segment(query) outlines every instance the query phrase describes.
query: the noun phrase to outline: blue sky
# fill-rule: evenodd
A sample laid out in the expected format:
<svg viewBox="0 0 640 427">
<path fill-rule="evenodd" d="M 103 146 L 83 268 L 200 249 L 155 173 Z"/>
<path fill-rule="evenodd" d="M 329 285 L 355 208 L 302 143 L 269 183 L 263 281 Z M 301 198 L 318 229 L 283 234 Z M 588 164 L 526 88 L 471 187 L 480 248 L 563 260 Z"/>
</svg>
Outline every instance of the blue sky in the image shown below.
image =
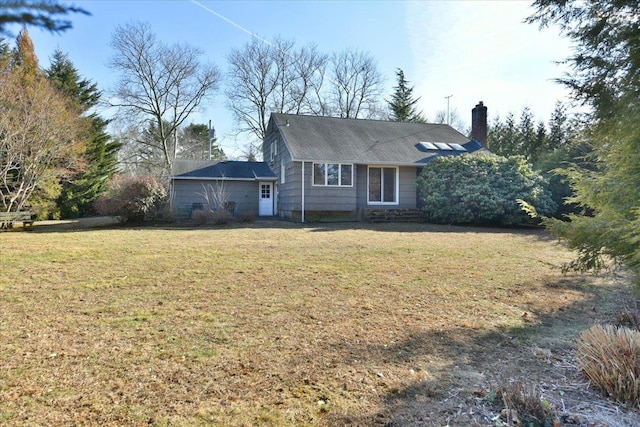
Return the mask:
<svg viewBox="0 0 640 427">
<path fill-rule="evenodd" d="M 429 119 L 448 106 L 445 96 L 452 95 L 450 105 L 468 125 L 471 109 L 480 99 L 488 106 L 490 118 L 512 111 L 518 114 L 526 104 L 538 118 L 547 122 L 556 100 L 565 100 L 568 91 L 551 80 L 562 75 L 563 70 L 554 63 L 569 55 L 570 44 L 551 29 L 539 31 L 537 26 L 521 23 L 531 12 L 529 2 L 517 1 L 206 1 L 74 1 L 92 16 L 72 15 L 74 28 L 60 35 L 29 29 L 42 67 L 48 66 L 51 54 L 57 47 L 68 54 L 82 76 L 95 82 L 106 93 L 117 77 L 105 65 L 113 52 L 110 47 L 111 36 L 117 25 L 133 21 L 148 22 L 161 41 L 186 43 L 204 50 L 206 59 L 225 71 L 227 54 L 234 48 L 240 48 L 255 35 L 268 39 L 278 35 L 296 40 L 298 46 L 314 42 L 322 52 L 331 53 L 351 47 L 370 52 L 377 60 L 379 69 L 385 80 L 385 99 L 391 95 L 395 81 L 395 69 L 402 68 L 420 100 L 419 106 Z M 216 96 L 191 122 L 206 123 L 210 118 L 217 130 L 218 141 L 229 155 L 237 155 L 249 138 L 235 137 L 233 118 L 226 109 L 223 86 Z"/>
</svg>

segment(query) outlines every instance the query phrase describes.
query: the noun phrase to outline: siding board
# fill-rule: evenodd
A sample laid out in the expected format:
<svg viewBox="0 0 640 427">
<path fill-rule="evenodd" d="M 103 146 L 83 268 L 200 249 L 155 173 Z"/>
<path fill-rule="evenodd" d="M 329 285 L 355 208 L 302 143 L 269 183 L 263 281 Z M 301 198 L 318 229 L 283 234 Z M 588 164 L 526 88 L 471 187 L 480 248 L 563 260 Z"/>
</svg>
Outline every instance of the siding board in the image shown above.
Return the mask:
<svg viewBox="0 0 640 427">
<path fill-rule="evenodd" d="M 173 186 L 174 192 L 173 203 L 174 209 L 178 215 L 183 217 L 189 214 L 194 203 L 199 203 L 206 204 L 206 199 L 203 195 L 206 186 L 211 185 L 215 188 L 217 182 L 209 180 L 173 180 Z M 252 181 L 225 181 L 224 186 L 228 196 L 226 200 L 236 202 L 236 209 L 237 213 L 244 213 L 258 215 L 258 202 L 259 195 L 258 182 Z"/>
</svg>

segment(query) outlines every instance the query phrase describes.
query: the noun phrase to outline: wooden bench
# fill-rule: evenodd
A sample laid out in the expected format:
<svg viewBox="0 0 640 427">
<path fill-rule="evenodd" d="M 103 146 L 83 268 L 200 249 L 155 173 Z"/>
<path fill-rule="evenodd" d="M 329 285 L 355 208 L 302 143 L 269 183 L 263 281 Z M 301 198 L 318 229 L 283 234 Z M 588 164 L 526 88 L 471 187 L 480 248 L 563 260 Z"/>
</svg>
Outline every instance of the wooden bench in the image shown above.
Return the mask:
<svg viewBox="0 0 640 427">
<path fill-rule="evenodd" d="M 32 218 L 32 212 L 0 212 L 0 229 L 5 230 L 13 228 L 13 223 L 18 221 L 22 221 L 24 229 L 30 229 L 33 227 L 34 221 Z"/>
</svg>

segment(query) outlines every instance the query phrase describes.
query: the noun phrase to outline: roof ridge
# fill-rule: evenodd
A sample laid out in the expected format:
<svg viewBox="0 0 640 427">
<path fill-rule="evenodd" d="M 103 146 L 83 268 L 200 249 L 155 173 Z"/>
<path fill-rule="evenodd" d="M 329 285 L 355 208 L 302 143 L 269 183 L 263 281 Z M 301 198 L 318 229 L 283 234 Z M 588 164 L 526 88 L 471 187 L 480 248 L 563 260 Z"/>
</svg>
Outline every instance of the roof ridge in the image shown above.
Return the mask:
<svg viewBox="0 0 640 427">
<path fill-rule="evenodd" d="M 406 122 L 389 120 L 366 118 L 350 118 L 331 116 L 327 116 L 304 114 L 280 113 L 272 113 L 272 115 L 276 115 L 292 117 L 297 117 L 319 119 L 332 119 L 348 121 L 367 121 L 371 122 L 392 123 L 396 123 L 422 125 L 443 126 L 452 127 L 445 123 L 433 123 L 411 122 Z"/>
</svg>

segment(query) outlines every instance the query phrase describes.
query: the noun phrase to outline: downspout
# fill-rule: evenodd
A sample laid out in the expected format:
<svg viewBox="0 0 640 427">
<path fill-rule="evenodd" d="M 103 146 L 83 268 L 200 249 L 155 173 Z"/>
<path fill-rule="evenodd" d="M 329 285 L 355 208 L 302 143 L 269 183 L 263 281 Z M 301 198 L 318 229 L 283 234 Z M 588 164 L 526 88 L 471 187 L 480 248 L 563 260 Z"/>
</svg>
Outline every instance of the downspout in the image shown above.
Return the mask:
<svg viewBox="0 0 640 427">
<path fill-rule="evenodd" d="M 305 163 L 306 162 L 302 161 L 302 186 L 301 199 L 302 197 L 301 204 L 301 222 L 304 223 L 305 221 Z"/>
</svg>

